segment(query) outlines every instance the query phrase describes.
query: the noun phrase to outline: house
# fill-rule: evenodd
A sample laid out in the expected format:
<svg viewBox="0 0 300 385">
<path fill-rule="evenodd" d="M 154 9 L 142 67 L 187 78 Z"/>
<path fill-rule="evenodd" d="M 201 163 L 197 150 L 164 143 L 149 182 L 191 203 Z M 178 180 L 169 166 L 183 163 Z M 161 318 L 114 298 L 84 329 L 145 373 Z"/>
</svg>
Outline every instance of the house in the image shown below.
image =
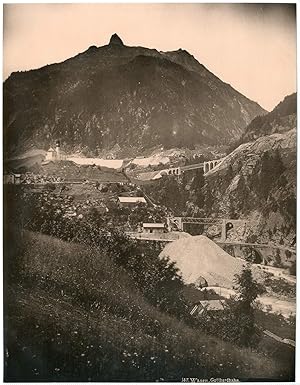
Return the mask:
<svg viewBox="0 0 300 385">
<path fill-rule="evenodd" d="M 121 206 L 124 207 L 131 207 L 135 206 L 139 204 L 144 204 L 146 205 L 147 203 L 144 197 L 118 197 L 118 200 Z"/>
<path fill-rule="evenodd" d="M 218 313 L 219 312 L 224 310 L 224 300 L 217 299 L 213 299 L 211 300 L 201 300 L 196 303 L 193 307 L 190 313 L 191 315 L 200 316 L 204 315 L 205 314 L 214 315 Z"/>
<path fill-rule="evenodd" d="M 14 174 L 4 174 L 3 179 L 3 183 L 6 184 L 13 184 L 14 182 Z"/>
<path fill-rule="evenodd" d="M 164 223 L 143 223 L 143 232 L 146 233 L 162 233 L 166 232 L 166 227 Z"/>
<path fill-rule="evenodd" d="M 21 174 L 14 174 L 14 184 L 21 184 Z"/>
<path fill-rule="evenodd" d="M 55 161 L 56 159 L 56 151 L 52 148 L 50 147 L 46 154 L 45 160 L 48 161 Z"/>
</svg>

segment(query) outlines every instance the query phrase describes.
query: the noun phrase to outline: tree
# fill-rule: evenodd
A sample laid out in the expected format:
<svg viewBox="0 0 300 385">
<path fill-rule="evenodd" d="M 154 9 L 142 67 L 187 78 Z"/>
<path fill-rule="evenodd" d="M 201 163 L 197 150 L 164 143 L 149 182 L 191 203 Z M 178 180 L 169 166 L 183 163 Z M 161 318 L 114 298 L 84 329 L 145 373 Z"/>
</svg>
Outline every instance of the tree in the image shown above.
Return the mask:
<svg viewBox="0 0 300 385">
<path fill-rule="evenodd" d="M 263 154 L 261 162 L 261 169 L 259 177 L 259 181 L 260 193 L 266 200 L 269 195 L 271 189 L 274 185 L 276 183 L 280 180 L 280 184 L 284 181 L 284 177 L 281 181 L 280 178 L 285 170 L 278 148 L 271 156 L 270 151 L 267 151 Z"/>
<path fill-rule="evenodd" d="M 296 263 L 294 260 L 289 268 L 289 273 L 294 276 L 296 276 Z"/>
<path fill-rule="evenodd" d="M 272 160 L 270 156 L 268 151 L 267 151 L 262 155 L 261 165 L 260 178 L 259 183 L 261 195 L 265 198 L 268 196 L 271 186 L 273 182 L 273 167 Z"/>
<path fill-rule="evenodd" d="M 282 161 L 278 148 L 277 148 L 272 158 L 273 160 L 273 168 L 275 172 L 276 176 L 280 177 L 285 170 L 285 167 Z"/>
<path fill-rule="evenodd" d="M 252 276 L 251 265 L 249 262 L 243 269 L 240 275 L 235 274 L 235 283 L 238 287 L 238 293 L 237 297 L 239 304 L 249 312 L 254 302 L 257 298 L 259 294 L 263 293 L 261 285 L 256 282 Z"/>
<path fill-rule="evenodd" d="M 254 309 L 254 304 L 258 296 L 264 292 L 263 287 L 253 279 L 250 262 L 248 263 L 242 271 L 240 275 L 235 275 L 235 283 L 237 286 L 238 293 L 235 298 L 235 301 L 232 307 L 232 311 L 235 318 L 235 322 L 233 332 L 236 334 L 235 339 L 238 344 L 245 346 L 249 346 L 254 345 L 257 341 L 257 331 L 255 326 Z"/>
<path fill-rule="evenodd" d="M 148 190 L 149 194 L 158 202 L 168 208 L 175 211 L 177 214 L 181 215 L 185 208 L 185 204 L 187 197 L 187 193 L 183 184 L 179 180 L 177 176 L 166 176 L 161 178 L 157 184 L 149 189 Z"/>
<path fill-rule="evenodd" d="M 181 175 L 181 182 L 184 188 L 186 189 L 186 187 L 188 184 L 190 180 L 191 179 L 190 174 L 189 172 L 183 172 Z"/>
<path fill-rule="evenodd" d="M 204 204 L 205 210 L 208 216 L 212 211 L 212 209 L 215 205 L 216 199 L 212 192 L 212 186 L 207 183 L 206 183 L 204 188 L 205 200 Z"/>
<path fill-rule="evenodd" d="M 195 174 L 190 187 L 191 199 L 194 204 L 200 208 L 203 208 L 205 200 L 204 188 L 205 182 L 204 176 L 203 169 L 198 169 Z"/>
<path fill-rule="evenodd" d="M 233 179 L 234 175 L 233 169 L 231 164 L 230 163 L 227 169 L 226 175 L 226 179 L 229 181 L 231 181 Z"/>
<path fill-rule="evenodd" d="M 127 274 L 132 277 L 135 284 L 149 302 L 163 310 L 181 317 L 186 311 L 183 289 L 184 285 L 175 264 L 166 259 L 159 257 L 157 247 L 153 247 L 148 244 L 140 244 L 127 236 L 123 231 L 123 225 L 130 220 L 134 224 L 141 222 L 146 217 L 155 221 L 161 221 L 164 214 L 162 210 L 139 207 L 132 211 L 126 208 L 116 208 L 114 213 L 104 219 L 95 208 L 91 208 L 81 220 L 75 218 L 65 218 L 62 208 L 66 205 L 65 198 L 46 193 L 40 194 L 17 192 L 11 194 L 11 209 L 9 219 L 9 229 L 16 230 L 11 236 L 7 235 L 7 239 L 13 239 L 20 240 L 17 236 L 23 228 L 29 230 L 60 238 L 65 241 L 79 243 L 87 248 L 92 247 L 99 255 L 103 253 L 115 263 L 126 270 Z M 20 252 L 20 258 L 12 265 L 16 271 L 8 271 L 9 278 L 21 272 L 23 267 L 22 250 L 22 242 L 16 246 Z M 107 220 L 114 219 L 111 223 Z"/>
<path fill-rule="evenodd" d="M 229 207 L 228 212 L 229 218 L 233 219 L 237 219 L 238 217 L 238 215 L 235 209 L 235 201 L 230 195 L 229 200 Z"/>
<path fill-rule="evenodd" d="M 202 168 L 197 170 L 194 178 L 191 184 L 191 189 L 198 193 L 199 193 L 202 188 L 203 188 L 205 183 L 204 172 Z"/>
<path fill-rule="evenodd" d="M 251 207 L 248 205 L 252 204 L 249 199 L 250 191 L 246 179 L 243 175 L 241 175 L 238 182 L 238 188 L 239 194 L 238 194 L 240 198 L 235 200 L 234 204 L 236 213 L 237 212 L 246 212 Z"/>
</svg>

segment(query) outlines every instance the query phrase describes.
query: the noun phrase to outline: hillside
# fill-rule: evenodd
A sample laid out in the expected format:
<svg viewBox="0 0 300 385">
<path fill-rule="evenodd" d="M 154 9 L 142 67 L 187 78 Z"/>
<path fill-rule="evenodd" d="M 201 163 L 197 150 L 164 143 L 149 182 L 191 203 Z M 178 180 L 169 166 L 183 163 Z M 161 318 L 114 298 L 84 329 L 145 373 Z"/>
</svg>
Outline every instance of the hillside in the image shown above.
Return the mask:
<svg viewBox="0 0 300 385">
<path fill-rule="evenodd" d="M 265 378 L 272 379 L 288 380 L 287 372 L 288 368 L 283 369 L 280 363 L 246 349 L 238 348 L 189 327 L 183 322 L 162 312 L 147 302 L 123 268 L 118 267 L 106 256 L 93 249 L 34 233 L 22 232 L 19 238 L 12 237 L 16 247 L 6 249 L 4 269 L 6 302 L 5 337 L 5 381 L 131 381 L 180 381 L 182 377 L 215 378 L 261 379 Z M 9 233 L 7 241 L 11 240 Z"/>
<path fill-rule="evenodd" d="M 261 118 L 256 118 L 248 127 L 243 140 L 252 137 L 257 137 L 252 141 L 244 142 L 226 157 L 214 170 L 210 171 L 207 175 L 205 188 L 207 192 L 206 203 L 207 212 L 227 216 L 248 218 L 252 220 L 251 234 L 248 234 L 250 239 L 265 242 L 271 241 L 278 244 L 295 245 L 296 219 L 296 93 L 284 99 L 272 112 Z"/>
<path fill-rule="evenodd" d="M 246 134 L 258 137 L 240 144 L 232 151 L 212 170 L 203 177 L 203 171 L 187 172 L 179 177 L 168 177 L 160 179 L 146 188 L 147 194 L 157 203 L 165 206 L 178 216 L 215 217 L 238 219 L 243 218 L 251 221 L 246 232 L 242 229 L 228 233 L 229 239 L 263 243 L 283 244 L 287 246 L 295 246 L 296 224 L 296 97 L 293 95 L 286 98 L 271 112 L 263 117 L 257 118 L 248 126 L 247 132 L 241 141 L 246 140 Z"/>
<path fill-rule="evenodd" d="M 50 143 L 59 137 L 66 151 L 83 150 L 92 155 L 99 156 L 109 150 L 113 151 L 116 156 L 133 156 L 143 151 L 157 146 L 172 147 L 193 147 L 197 144 L 204 145 L 217 145 L 227 143 L 242 135 L 246 126 L 254 117 L 266 113 L 261 107 L 238 92 L 215 76 L 186 51 L 160 52 L 154 49 L 125 46 L 118 36 L 113 35 L 109 44 L 101 47 L 92 46 L 86 51 L 61 63 L 49 65 L 36 70 L 14 73 L 4 82 L 3 94 L 4 104 L 4 136 L 5 146 L 8 155 L 18 153 L 33 147 L 47 149 Z"/>
<path fill-rule="evenodd" d="M 294 93 L 288 96 L 287 96 L 269 113 L 263 116 L 258 116 L 246 127 L 245 132 L 240 139 L 240 143 L 246 142 L 257 139 L 258 137 L 268 135 L 275 133 L 283 133 L 289 131 L 291 128 L 296 127 L 297 101 L 297 95 L 298 94 Z"/>
</svg>

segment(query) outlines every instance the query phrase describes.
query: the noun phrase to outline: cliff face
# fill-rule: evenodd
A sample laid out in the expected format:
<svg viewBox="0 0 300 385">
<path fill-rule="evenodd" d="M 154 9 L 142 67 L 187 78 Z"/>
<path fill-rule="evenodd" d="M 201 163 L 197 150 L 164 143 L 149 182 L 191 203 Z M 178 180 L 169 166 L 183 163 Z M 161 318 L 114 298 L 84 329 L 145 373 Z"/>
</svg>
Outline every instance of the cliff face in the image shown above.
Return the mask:
<svg viewBox="0 0 300 385">
<path fill-rule="evenodd" d="M 108 45 L 99 48 L 92 46 L 86 51 L 62 63 L 49 65 L 40 69 L 12 74 L 4 83 L 4 134 L 5 146 L 9 153 L 18 152 L 34 145 L 45 149 L 51 141 L 60 138 L 67 151 L 86 148 L 95 155 L 105 149 L 111 149 L 118 145 L 124 153 L 134 154 L 154 146 L 175 147 L 192 147 L 196 144 L 205 145 L 227 143 L 241 136 L 245 128 L 254 117 L 266 113 L 258 104 L 250 100 L 216 77 L 186 51 L 162 52 L 141 47 L 127 47 L 117 35 L 113 35 Z"/>
<path fill-rule="evenodd" d="M 287 98 L 270 113 L 260 120 L 260 125 L 253 121 L 248 128 L 245 135 L 258 136 L 254 141 L 243 143 L 225 158 L 221 164 L 207 174 L 206 189 L 207 193 L 206 210 L 215 213 L 233 218 L 235 217 L 248 218 L 253 222 L 248 235 L 250 239 L 265 242 L 271 241 L 281 244 L 291 245 L 295 242 L 296 226 L 296 104 L 294 103 L 294 108 L 290 108 L 291 98 Z"/>
</svg>

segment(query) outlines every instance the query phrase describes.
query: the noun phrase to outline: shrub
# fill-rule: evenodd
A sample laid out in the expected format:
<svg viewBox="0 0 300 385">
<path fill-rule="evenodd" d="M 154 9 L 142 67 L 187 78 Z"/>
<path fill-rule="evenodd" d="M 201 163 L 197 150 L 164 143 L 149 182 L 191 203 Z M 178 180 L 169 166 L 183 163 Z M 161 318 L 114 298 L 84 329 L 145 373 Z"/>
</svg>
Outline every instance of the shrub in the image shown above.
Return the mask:
<svg viewBox="0 0 300 385">
<path fill-rule="evenodd" d="M 279 279 L 271 278 L 267 278 L 264 283 L 266 287 L 269 287 L 275 294 L 290 297 L 295 297 L 296 295 L 296 288 L 295 284 L 290 283 L 285 280 L 286 279 L 278 278 Z"/>
<path fill-rule="evenodd" d="M 225 302 L 224 311 L 218 313 L 216 317 L 209 315 L 204 316 L 196 321 L 201 328 L 212 334 L 218 335 L 223 339 L 234 343 L 241 346 L 255 346 L 259 343 L 260 337 L 260 333 L 255 325 L 254 312 L 256 298 L 263 292 L 263 288 L 253 278 L 249 263 L 243 270 L 241 274 L 236 276 L 236 284 L 238 287 L 238 294 Z"/>
<path fill-rule="evenodd" d="M 32 194 L 24 194 L 22 204 L 18 204 L 18 226 L 22 228 L 59 238 L 65 241 L 71 241 L 94 248 L 101 253 L 105 252 L 118 266 L 122 266 L 133 279 L 137 287 L 152 304 L 179 317 L 184 314 L 186 307 L 182 293 L 183 283 L 177 272 L 176 266 L 165 259 L 160 259 L 155 247 L 149 245 L 141 247 L 136 241 L 132 240 L 119 229 L 114 226 L 107 226 L 95 212 L 94 210 L 82 220 L 64 217 L 62 211 L 57 209 L 61 206 L 58 198 L 49 196 L 39 196 Z M 117 218 L 126 213 L 123 209 L 119 209 Z"/>
<path fill-rule="evenodd" d="M 289 268 L 289 273 L 294 276 L 296 276 L 296 263 L 294 260 Z"/>
</svg>

